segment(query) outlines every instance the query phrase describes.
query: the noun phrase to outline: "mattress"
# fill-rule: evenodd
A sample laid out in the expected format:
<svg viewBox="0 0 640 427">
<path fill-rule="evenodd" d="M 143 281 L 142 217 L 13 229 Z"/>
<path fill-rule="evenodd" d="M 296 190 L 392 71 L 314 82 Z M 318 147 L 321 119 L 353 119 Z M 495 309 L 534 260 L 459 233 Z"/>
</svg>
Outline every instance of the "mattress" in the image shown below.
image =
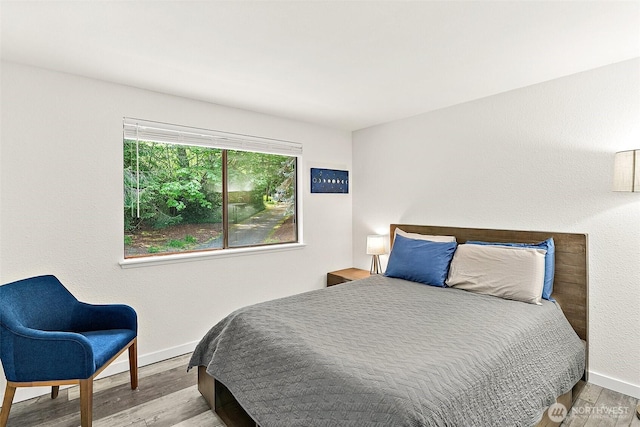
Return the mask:
<svg viewBox="0 0 640 427">
<path fill-rule="evenodd" d="M 584 375 L 585 349 L 557 304 L 544 300 L 540 306 L 456 289 L 438 288 L 378 275 L 365 279 L 250 306 L 237 310 L 215 325 L 203 338 L 194 352 L 189 367 L 206 366 L 209 374 L 225 385 L 260 426 L 531 426 L 539 421 L 544 411 L 558 396 L 567 392 Z"/>
</svg>

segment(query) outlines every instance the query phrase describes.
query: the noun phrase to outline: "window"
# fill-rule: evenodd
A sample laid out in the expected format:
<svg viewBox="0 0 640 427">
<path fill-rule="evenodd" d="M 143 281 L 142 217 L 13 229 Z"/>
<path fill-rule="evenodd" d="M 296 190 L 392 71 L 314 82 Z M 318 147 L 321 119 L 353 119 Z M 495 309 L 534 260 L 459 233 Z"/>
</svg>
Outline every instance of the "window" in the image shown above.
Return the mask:
<svg viewBox="0 0 640 427">
<path fill-rule="evenodd" d="M 158 123 L 132 119 L 124 119 L 124 257 L 128 258 L 298 242 L 297 199 L 297 161 L 302 151 L 301 145 L 289 142 Z"/>
</svg>

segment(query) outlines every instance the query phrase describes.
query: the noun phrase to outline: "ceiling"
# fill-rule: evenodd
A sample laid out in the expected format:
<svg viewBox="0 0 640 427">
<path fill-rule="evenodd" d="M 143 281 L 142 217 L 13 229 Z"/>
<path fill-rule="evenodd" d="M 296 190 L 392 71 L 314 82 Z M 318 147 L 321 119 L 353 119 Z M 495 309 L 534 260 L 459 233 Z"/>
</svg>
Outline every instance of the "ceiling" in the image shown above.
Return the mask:
<svg viewBox="0 0 640 427">
<path fill-rule="evenodd" d="M 355 130 L 484 97 L 640 56 L 640 0 L 623 2 L 611 1 L 360 1 L 0 1 L 2 59 L 161 92 L 347 130 Z"/>
</svg>

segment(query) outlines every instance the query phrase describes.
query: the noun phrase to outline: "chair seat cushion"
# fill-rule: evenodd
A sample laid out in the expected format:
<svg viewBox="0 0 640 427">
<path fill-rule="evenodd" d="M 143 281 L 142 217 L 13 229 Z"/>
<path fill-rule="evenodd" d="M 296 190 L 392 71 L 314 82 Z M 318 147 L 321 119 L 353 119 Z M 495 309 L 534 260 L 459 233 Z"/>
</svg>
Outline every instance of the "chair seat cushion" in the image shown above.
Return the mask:
<svg viewBox="0 0 640 427">
<path fill-rule="evenodd" d="M 77 332 L 87 338 L 93 350 L 95 367 L 96 370 L 100 368 L 115 355 L 136 336 L 136 332 L 128 329 L 114 329 L 110 330 L 95 331 L 83 332 Z"/>
</svg>

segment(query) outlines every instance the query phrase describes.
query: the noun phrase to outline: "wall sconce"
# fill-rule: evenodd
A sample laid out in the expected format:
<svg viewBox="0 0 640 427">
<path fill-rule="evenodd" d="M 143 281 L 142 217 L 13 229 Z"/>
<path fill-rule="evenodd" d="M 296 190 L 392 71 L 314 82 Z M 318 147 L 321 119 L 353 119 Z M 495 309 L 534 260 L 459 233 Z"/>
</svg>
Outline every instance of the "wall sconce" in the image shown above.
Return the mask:
<svg viewBox="0 0 640 427">
<path fill-rule="evenodd" d="M 385 242 L 385 235 L 368 235 L 367 238 L 367 247 L 366 252 L 368 255 L 372 255 L 372 259 L 370 271 L 371 274 L 382 274 L 379 256 L 386 253 Z"/>
<path fill-rule="evenodd" d="M 614 167 L 613 191 L 632 192 L 640 192 L 640 150 L 630 150 L 626 151 L 622 151 L 615 154 Z"/>
</svg>

